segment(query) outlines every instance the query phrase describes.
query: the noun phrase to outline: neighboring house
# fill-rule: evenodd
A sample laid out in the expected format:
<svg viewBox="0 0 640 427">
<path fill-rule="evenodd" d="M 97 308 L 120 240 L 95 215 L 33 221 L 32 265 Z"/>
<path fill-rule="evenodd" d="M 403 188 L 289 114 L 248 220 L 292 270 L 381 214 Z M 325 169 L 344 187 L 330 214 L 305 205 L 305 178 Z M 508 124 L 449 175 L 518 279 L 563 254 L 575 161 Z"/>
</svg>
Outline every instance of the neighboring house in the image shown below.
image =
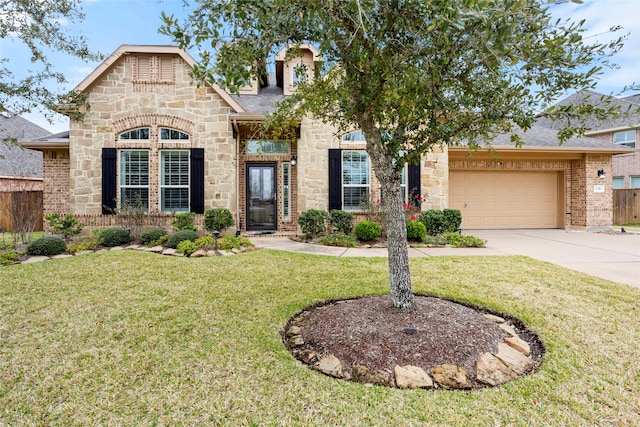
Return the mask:
<svg viewBox="0 0 640 427">
<path fill-rule="evenodd" d="M 295 70 L 303 64 L 310 79 L 320 55 L 313 46 L 302 46 L 304 57 L 285 61 L 284 50 L 275 57 L 275 74 L 260 86 L 257 81 L 234 96 L 214 85 L 194 86 L 188 73 L 196 61 L 178 47 L 122 45 L 75 89 L 86 94 L 91 107 L 82 120 L 71 120 L 68 138 L 63 135 L 26 144 L 44 152 L 45 212 L 74 212 L 87 224 L 111 225 L 112 211 L 124 202 L 139 202 L 155 217 L 186 211 L 201 213 L 216 206 L 231 209 L 242 233 L 266 232 L 293 233 L 298 231 L 297 216 L 308 209 L 343 209 L 358 213 L 363 197 L 379 198 L 379 186 L 372 171 L 362 131 L 337 134 L 335 128 L 311 118 L 302 118 L 294 131 L 295 139 L 284 141 L 258 135 L 257 128 L 276 101 L 295 90 L 295 81 L 302 74 Z M 538 127 L 524 135 L 525 148 L 511 147 L 507 136 L 497 138 L 494 144 L 497 160 L 482 150 L 470 158 L 466 147 L 436 148 L 418 164 L 405 169 L 403 185 L 407 199 L 418 193 L 425 198 L 422 209 L 453 207 L 462 210 L 464 228 L 582 228 L 612 225 L 611 182 L 597 177 L 600 170 L 611 176 L 611 155 L 624 152 L 625 148 L 587 138 L 573 139 L 559 147 L 554 132 Z"/>
<path fill-rule="evenodd" d="M 571 95 L 557 104 L 560 105 L 569 105 L 579 103 L 586 100 L 593 105 L 598 105 L 604 102 L 619 106 L 623 115 L 618 118 L 604 121 L 596 120 L 590 120 L 587 124 L 589 130 L 584 134 L 588 137 L 595 138 L 615 144 L 620 147 L 630 148 L 629 152 L 617 155 L 613 157 L 612 174 L 606 178 L 611 181 L 614 189 L 635 188 L 640 188 L 640 94 L 621 98 L 617 98 L 590 91 L 585 91 Z M 544 120 L 543 125 L 550 128 L 557 128 L 561 123 Z"/>
<path fill-rule="evenodd" d="M 19 116 L 14 115 L 3 111 L 0 115 L 0 229 L 8 231 L 13 230 L 12 217 L 7 210 L 20 200 L 27 200 L 27 198 L 39 199 L 37 206 L 42 206 L 43 174 L 43 164 L 42 153 L 20 147 L 20 141 L 29 140 L 51 134 L 47 130 Z M 42 230 L 41 222 L 35 228 Z M 13 196 L 21 192 L 23 196 Z M 32 193 L 28 196 L 23 194 Z"/>
</svg>

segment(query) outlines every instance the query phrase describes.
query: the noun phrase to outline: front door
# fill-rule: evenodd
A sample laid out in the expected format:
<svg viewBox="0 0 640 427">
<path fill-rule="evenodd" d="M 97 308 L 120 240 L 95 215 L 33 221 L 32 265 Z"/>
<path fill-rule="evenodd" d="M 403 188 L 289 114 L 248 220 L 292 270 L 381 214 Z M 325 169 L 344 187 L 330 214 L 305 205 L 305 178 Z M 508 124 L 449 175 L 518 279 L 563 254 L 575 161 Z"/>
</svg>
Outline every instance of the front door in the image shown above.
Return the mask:
<svg viewBox="0 0 640 427">
<path fill-rule="evenodd" d="M 276 164 L 247 164 L 247 191 L 246 189 L 247 230 L 276 230 L 277 213 L 276 206 Z"/>
</svg>

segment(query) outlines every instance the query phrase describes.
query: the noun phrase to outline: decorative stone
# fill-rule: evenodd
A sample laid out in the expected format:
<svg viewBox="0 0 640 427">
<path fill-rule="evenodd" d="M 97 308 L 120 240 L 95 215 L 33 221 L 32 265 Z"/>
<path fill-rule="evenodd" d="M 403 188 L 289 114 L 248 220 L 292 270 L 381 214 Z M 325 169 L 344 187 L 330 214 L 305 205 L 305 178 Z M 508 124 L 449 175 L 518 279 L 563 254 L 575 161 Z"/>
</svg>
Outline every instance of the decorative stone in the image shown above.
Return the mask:
<svg viewBox="0 0 640 427">
<path fill-rule="evenodd" d="M 434 381 L 444 388 L 447 389 L 468 389 L 472 388 L 472 385 L 468 378 L 468 373 L 464 368 L 449 364 L 443 364 L 432 369 L 430 374 Z"/>
<path fill-rule="evenodd" d="M 316 352 L 309 350 L 304 350 L 299 353 L 299 357 L 302 362 L 308 364 L 312 362 L 313 360 L 317 359 L 318 355 Z"/>
<path fill-rule="evenodd" d="M 161 253 L 164 255 L 175 255 L 176 253 L 176 249 L 172 248 L 167 248 Z"/>
<path fill-rule="evenodd" d="M 210 257 L 219 256 L 220 254 L 220 253 L 214 250 L 208 250 L 207 252 L 207 256 Z"/>
<path fill-rule="evenodd" d="M 321 359 L 314 364 L 315 369 L 328 375 L 338 378 L 343 378 L 343 370 L 342 365 L 339 359 L 332 355 L 330 355 Z"/>
<path fill-rule="evenodd" d="M 240 249 L 233 248 L 232 247 L 231 252 L 235 254 L 240 254 L 242 251 Z"/>
<path fill-rule="evenodd" d="M 505 339 L 505 343 L 517 350 L 526 356 L 530 356 L 530 348 L 529 344 L 520 338 L 518 337 L 509 337 Z"/>
<path fill-rule="evenodd" d="M 114 251 L 119 251 L 125 249 L 121 246 L 116 246 L 114 247 L 113 247 L 109 250 Z"/>
<path fill-rule="evenodd" d="M 304 341 L 301 335 L 294 335 L 290 337 L 288 341 L 290 346 L 293 347 L 298 347 L 304 345 Z"/>
<path fill-rule="evenodd" d="M 499 359 L 490 353 L 484 353 L 476 363 L 476 377 L 479 382 L 493 386 L 496 386 L 507 382 L 517 378 L 517 374 Z"/>
<path fill-rule="evenodd" d="M 286 336 L 289 337 L 296 335 L 300 335 L 301 333 L 301 328 L 298 326 L 294 326 L 296 325 L 292 326 L 291 326 L 286 333 Z"/>
<path fill-rule="evenodd" d="M 496 323 L 504 323 L 505 321 L 505 319 L 501 317 L 491 314 L 485 313 L 487 314 L 483 314 L 483 317 Z"/>
<path fill-rule="evenodd" d="M 190 258 L 196 258 L 205 257 L 207 256 L 207 252 L 203 249 L 198 249 L 190 255 Z"/>
<path fill-rule="evenodd" d="M 352 368 L 352 379 L 355 381 L 367 384 L 381 385 L 386 386 L 392 386 L 392 380 L 388 377 L 381 373 L 372 370 L 364 365 L 358 364 L 354 364 Z"/>
<path fill-rule="evenodd" d="M 76 252 L 76 256 L 80 255 L 93 254 L 94 252 L 95 251 L 88 250 L 84 250 L 82 251 Z"/>
<path fill-rule="evenodd" d="M 222 251 L 220 253 L 225 256 L 232 256 L 236 254 L 232 252 Z"/>
<path fill-rule="evenodd" d="M 515 330 L 512 326 L 505 322 L 504 323 L 500 323 L 498 326 L 503 330 L 512 336 L 518 336 L 517 332 Z"/>
<path fill-rule="evenodd" d="M 498 346 L 498 353 L 494 355 L 498 358 L 518 374 L 523 374 L 534 365 L 533 360 L 527 357 L 519 351 L 504 343 L 500 343 Z"/>
<path fill-rule="evenodd" d="M 155 247 L 146 248 L 145 251 L 155 253 L 162 253 L 164 249 L 162 246 L 153 246 Z"/>
<path fill-rule="evenodd" d="M 74 256 L 70 254 L 60 254 L 50 257 L 53 259 L 60 259 L 72 257 Z"/>
<path fill-rule="evenodd" d="M 50 259 L 49 257 L 45 256 L 32 256 L 27 259 L 21 262 L 23 264 L 35 263 L 45 261 Z"/>
<path fill-rule="evenodd" d="M 402 388 L 433 388 L 433 382 L 430 376 L 420 367 L 408 365 L 402 367 L 397 364 L 394 368 L 395 379 L 397 387 Z"/>
</svg>

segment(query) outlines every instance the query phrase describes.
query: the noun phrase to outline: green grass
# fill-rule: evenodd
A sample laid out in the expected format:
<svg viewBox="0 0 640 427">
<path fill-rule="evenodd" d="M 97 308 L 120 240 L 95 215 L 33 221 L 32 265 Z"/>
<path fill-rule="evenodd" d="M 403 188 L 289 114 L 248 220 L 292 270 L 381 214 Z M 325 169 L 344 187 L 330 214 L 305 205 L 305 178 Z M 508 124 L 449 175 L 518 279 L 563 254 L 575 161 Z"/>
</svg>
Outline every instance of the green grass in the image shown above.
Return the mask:
<svg viewBox="0 0 640 427">
<path fill-rule="evenodd" d="M 520 318 L 539 334 L 548 350 L 538 373 L 498 387 L 469 392 L 406 390 L 373 387 L 332 379 L 302 366 L 283 347 L 279 333 L 289 317 L 309 304 L 330 298 L 387 293 L 386 259 L 371 258 L 336 258 L 262 250 L 237 256 L 187 259 L 130 251 L 108 252 L 0 268 L 0 425 L 88 426 L 203 425 L 309 425 L 575 426 L 640 425 L 640 355 L 639 290 L 523 257 L 435 257 L 411 260 L 414 290 L 479 304 Z"/>
</svg>

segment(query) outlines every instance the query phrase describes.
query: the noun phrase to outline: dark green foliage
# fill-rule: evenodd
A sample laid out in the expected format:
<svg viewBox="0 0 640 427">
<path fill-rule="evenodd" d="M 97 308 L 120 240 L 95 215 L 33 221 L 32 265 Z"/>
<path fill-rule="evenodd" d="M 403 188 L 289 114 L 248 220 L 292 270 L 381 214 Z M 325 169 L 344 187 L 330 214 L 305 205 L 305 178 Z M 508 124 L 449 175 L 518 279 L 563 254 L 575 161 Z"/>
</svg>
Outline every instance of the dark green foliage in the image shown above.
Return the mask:
<svg viewBox="0 0 640 427">
<path fill-rule="evenodd" d="M 445 232 L 442 236 L 450 245 L 457 248 L 466 247 L 485 247 L 486 241 L 477 237 L 470 235 L 463 235 L 459 233 L 455 232 Z"/>
<path fill-rule="evenodd" d="M 174 219 L 171 221 L 171 225 L 178 230 L 191 230 L 196 231 L 196 228 L 194 224 L 194 220 L 196 214 L 192 212 L 187 212 L 181 213 L 176 214 Z"/>
<path fill-rule="evenodd" d="M 364 220 L 357 224 L 355 228 L 355 233 L 358 240 L 363 241 L 370 241 L 380 236 L 381 232 L 381 226 L 374 222 Z"/>
<path fill-rule="evenodd" d="M 33 256 L 50 256 L 57 255 L 63 253 L 66 249 L 66 244 L 64 240 L 56 236 L 46 236 L 41 238 L 34 241 L 27 246 L 27 254 Z"/>
<path fill-rule="evenodd" d="M 178 244 L 183 241 L 188 240 L 194 242 L 199 238 L 198 233 L 192 230 L 182 230 L 174 233 L 170 235 L 169 239 L 167 241 L 166 246 L 170 248 L 177 248 Z"/>
<path fill-rule="evenodd" d="M 119 227 L 112 227 L 100 231 L 100 240 L 102 245 L 108 247 L 113 247 L 123 245 L 130 243 L 132 239 L 129 231 L 123 228 Z"/>
<path fill-rule="evenodd" d="M 462 220 L 461 212 L 456 209 L 444 209 L 443 214 L 445 222 L 445 231 L 454 232 L 459 231 Z"/>
<path fill-rule="evenodd" d="M 224 208 L 215 208 L 206 211 L 203 222 L 203 229 L 211 233 L 217 231 L 222 232 L 235 224 L 232 213 L 228 209 Z"/>
<path fill-rule="evenodd" d="M 407 233 L 407 239 L 410 241 L 423 242 L 426 238 L 426 227 L 422 222 L 418 221 L 410 221 L 406 223 Z"/>
<path fill-rule="evenodd" d="M 168 234 L 167 231 L 161 228 L 153 228 L 143 232 L 139 239 L 141 244 L 147 245 L 159 242 L 162 238 Z"/>
<path fill-rule="evenodd" d="M 347 247 L 356 247 L 356 240 L 351 234 L 338 233 L 334 234 L 323 236 L 318 239 L 318 243 L 322 245 L 330 246 Z"/>
<path fill-rule="evenodd" d="M 426 229 L 426 233 L 433 236 L 441 234 L 445 231 L 445 218 L 443 212 L 440 210 L 431 209 L 423 212 L 419 217 L 419 221 L 424 224 Z"/>
<path fill-rule="evenodd" d="M 55 232 L 63 235 L 65 239 L 69 239 L 72 236 L 80 233 L 83 227 L 72 213 L 68 213 L 63 216 L 57 213 L 53 213 L 55 214 L 45 215 L 45 219 L 49 221 L 49 224 Z"/>
<path fill-rule="evenodd" d="M 331 210 L 328 219 L 332 227 L 336 228 L 338 232 L 348 235 L 352 232 L 353 228 L 354 215 L 352 213 L 341 210 Z"/>
<path fill-rule="evenodd" d="M 313 238 L 319 234 L 326 231 L 326 227 L 325 222 L 327 219 L 327 214 L 325 211 L 312 209 L 301 213 L 298 219 L 298 223 L 302 231 L 307 239 Z"/>
</svg>

